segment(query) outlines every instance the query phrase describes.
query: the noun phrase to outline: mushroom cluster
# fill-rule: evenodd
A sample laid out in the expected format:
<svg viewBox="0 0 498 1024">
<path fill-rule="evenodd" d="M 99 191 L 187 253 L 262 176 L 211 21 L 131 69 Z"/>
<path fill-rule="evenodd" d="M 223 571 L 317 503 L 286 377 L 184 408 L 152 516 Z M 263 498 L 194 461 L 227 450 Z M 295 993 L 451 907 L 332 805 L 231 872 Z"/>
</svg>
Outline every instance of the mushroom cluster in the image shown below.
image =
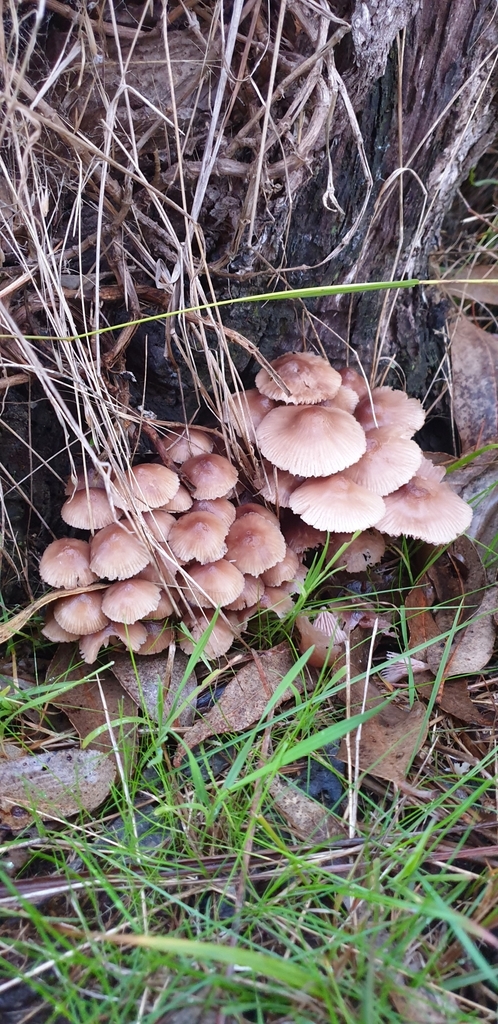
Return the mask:
<svg viewBox="0 0 498 1024">
<path fill-rule="evenodd" d="M 257 373 L 256 388 L 234 395 L 227 417 L 249 445 L 256 445 L 263 457 L 256 477 L 242 481 L 215 434 L 196 427 L 169 429 L 160 450 L 164 463 L 138 464 L 111 481 L 95 471 L 81 472 L 69 482 L 61 515 L 66 524 L 91 533 L 89 540 L 63 538 L 50 544 L 40 560 L 40 576 L 50 586 L 68 590 L 100 583 L 99 587 L 54 601 L 42 632 L 55 642 L 78 641 L 82 658 L 91 664 L 112 638 L 138 654 L 156 654 L 170 645 L 177 627 L 180 646 L 189 654 L 208 626 L 212 626 L 204 652 L 212 659 L 224 654 L 258 608 L 284 615 L 293 607 L 292 596 L 304 578 L 303 552 L 326 542 L 328 532 L 336 533 L 336 548 L 350 538 L 353 531 L 368 531 L 358 559 L 377 561 L 384 549 L 380 531 L 396 536 L 403 534 L 436 544 L 448 543 L 470 525 L 471 509 L 441 481 L 445 471 L 426 460 L 412 436 L 425 422 L 421 403 L 387 387 L 370 390 L 360 375 L 349 369 L 338 372 L 317 354 L 301 353 L 285 355 Z M 222 611 L 212 624 L 217 607 Z"/>
</svg>

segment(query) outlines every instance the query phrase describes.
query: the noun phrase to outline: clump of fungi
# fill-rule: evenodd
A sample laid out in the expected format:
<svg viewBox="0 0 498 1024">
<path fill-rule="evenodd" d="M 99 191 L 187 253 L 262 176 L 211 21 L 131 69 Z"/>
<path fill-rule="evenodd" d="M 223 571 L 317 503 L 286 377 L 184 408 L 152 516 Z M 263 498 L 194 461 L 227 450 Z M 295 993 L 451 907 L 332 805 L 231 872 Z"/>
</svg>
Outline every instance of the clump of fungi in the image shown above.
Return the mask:
<svg viewBox="0 0 498 1024">
<path fill-rule="evenodd" d="M 233 395 L 226 417 L 237 434 L 261 453 L 260 467 L 253 479 L 241 483 L 238 470 L 220 449 L 218 434 L 195 427 L 168 430 L 159 449 L 163 463 L 135 465 L 119 479 L 108 480 L 96 470 L 80 473 L 68 483 L 61 518 L 75 529 L 91 531 L 89 541 L 66 538 L 52 542 L 41 557 L 40 576 L 48 585 L 68 590 L 100 582 L 108 585 L 54 601 L 42 632 L 53 642 L 79 641 L 81 656 L 90 664 L 112 638 L 138 654 L 156 654 L 170 645 L 180 622 L 184 625 L 177 638 L 188 654 L 220 608 L 204 652 L 212 659 L 223 655 L 257 609 L 272 610 L 283 617 L 293 608 L 292 594 L 298 591 L 306 573 L 303 553 L 325 543 L 330 532 L 330 554 L 341 549 L 356 531 L 364 531 L 349 547 L 344 561 L 351 572 L 379 561 L 386 547 L 382 534 L 413 537 L 432 544 L 448 544 L 470 526 L 472 511 L 442 480 L 445 470 L 426 459 L 412 437 L 425 421 L 421 402 L 386 386 L 370 390 L 361 375 L 349 368 L 338 372 L 322 357 L 309 353 L 290 353 L 279 358 L 256 375 L 256 388 Z M 326 649 L 332 638 L 325 630 Z"/>
</svg>

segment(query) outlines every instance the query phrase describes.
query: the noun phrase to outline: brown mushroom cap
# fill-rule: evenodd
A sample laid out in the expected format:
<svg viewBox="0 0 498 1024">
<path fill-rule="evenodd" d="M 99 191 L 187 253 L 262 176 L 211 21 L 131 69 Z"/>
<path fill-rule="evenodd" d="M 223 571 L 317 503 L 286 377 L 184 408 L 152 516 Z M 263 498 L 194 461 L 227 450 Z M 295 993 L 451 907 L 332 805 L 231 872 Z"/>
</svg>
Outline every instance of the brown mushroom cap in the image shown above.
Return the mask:
<svg viewBox="0 0 498 1024">
<path fill-rule="evenodd" d="M 392 536 L 406 535 L 435 545 L 451 543 L 470 526 L 472 519 L 472 508 L 452 491 L 449 485 L 415 475 L 406 485 L 384 499 L 386 511 L 376 524 L 378 529 Z"/>
<path fill-rule="evenodd" d="M 175 495 L 175 496 L 163 505 L 161 506 L 161 510 L 171 513 L 176 512 L 184 512 L 192 507 L 193 500 L 187 488 L 181 483 Z"/>
<path fill-rule="evenodd" d="M 184 427 L 186 428 L 175 430 L 167 430 L 165 437 L 165 444 L 172 461 L 178 464 L 181 464 L 192 457 L 205 453 L 211 452 L 213 448 L 213 441 L 209 434 L 197 427 Z"/>
<path fill-rule="evenodd" d="M 286 510 L 283 520 L 282 529 L 287 545 L 298 555 L 322 545 L 326 543 L 327 535 L 325 531 L 320 531 L 305 522 L 299 517 L 292 512 Z"/>
<path fill-rule="evenodd" d="M 336 560 L 336 566 L 344 567 L 347 572 L 356 573 L 364 571 L 368 566 L 378 563 L 384 554 L 385 550 L 385 541 L 381 533 L 375 529 L 370 529 L 363 532 L 353 540 L 353 533 L 335 533 L 330 535 L 327 551 L 328 558 L 333 557 L 343 546 L 348 545 Z"/>
<path fill-rule="evenodd" d="M 228 605 L 225 606 L 225 610 L 234 611 L 234 612 L 254 606 L 259 602 L 264 592 L 264 585 L 260 577 L 255 577 L 248 575 L 244 575 L 244 587 L 239 597 Z"/>
<path fill-rule="evenodd" d="M 138 509 L 143 510 L 159 508 L 172 499 L 176 494 L 180 485 L 179 475 L 161 464 L 152 463 L 150 464 L 140 464 L 131 468 L 125 476 L 126 482 L 115 481 L 116 490 L 124 497 L 125 507 L 129 504 L 126 491 L 128 487 Z M 117 498 L 118 504 L 122 502 L 123 497 Z"/>
<path fill-rule="evenodd" d="M 296 476 L 287 471 L 279 470 L 266 460 L 263 460 L 263 464 L 258 477 L 257 487 L 262 481 L 262 485 L 258 491 L 262 498 L 276 505 L 280 508 L 288 507 L 289 499 L 292 492 L 303 481 L 303 477 Z"/>
<path fill-rule="evenodd" d="M 259 603 L 261 609 L 267 611 L 273 611 L 279 618 L 283 618 L 291 612 L 294 608 L 294 603 L 291 596 L 285 588 L 280 586 L 266 587 Z"/>
<path fill-rule="evenodd" d="M 367 449 L 359 461 L 345 470 L 345 475 L 356 483 L 381 496 L 387 495 L 406 483 L 417 471 L 422 459 L 422 451 L 415 442 L 404 437 L 393 436 L 389 428 L 381 428 L 371 430 L 366 433 Z"/>
<path fill-rule="evenodd" d="M 365 377 L 363 376 L 351 367 L 344 367 L 338 371 L 341 377 L 343 386 L 347 387 L 355 391 L 359 398 L 362 399 L 368 396 L 370 390 Z"/>
<path fill-rule="evenodd" d="M 227 403 L 227 411 L 226 418 L 233 426 L 237 434 L 245 438 L 251 443 L 255 443 L 256 438 L 255 431 L 258 425 L 271 409 L 275 407 L 275 402 L 257 389 L 250 389 L 231 396 L 230 404 Z"/>
<path fill-rule="evenodd" d="M 352 414 L 359 402 L 359 397 L 356 391 L 349 387 L 345 386 L 341 386 L 334 398 L 325 400 L 322 405 L 327 408 L 336 408 Z"/>
<path fill-rule="evenodd" d="M 153 511 L 143 513 L 143 519 L 146 526 L 150 531 L 155 540 L 162 544 L 166 542 L 172 527 L 176 521 L 173 515 L 161 509 L 157 509 Z"/>
<path fill-rule="evenodd" d="M 245 580 L 243 574 L 231 563 L 222 559 L 215 562 L 202 565 L 193 564 L 189 569 L 189 577 L 192 582 L 186 593 L 187 600 L 191 603 L 197 603 L 200 607 L 225 606 L 238 599 L 244 590 Z"/>
<path fill-rule="evenodd" d="M 192 511 L 208 511 L 222 519 L 228 529 L 235 519 L 236 513 L 235 507 L 232 502 L 225 498 L 217 498 L 215 499 L 199 499 L 195 501 L 192 506 Z"/>
<path fill-rule="evenodd" d="M 266 587 L 278 587 L 286 581 L 290 581 L 294 579 L 298 570 L 300 563 L 298 556 L 291 548 L 287 546 L 284 559 L 271 568 L 262 573 L 261 577 Z"/>
<path fill-rule="evenodd" d="M 274 565 L 285 557 L 286 548 L 284 538 L 279 528 L 258 513 L 248 513 L 235 521 L 231 527 L 227 537 L 227 549 L 226 558 L 234 564 L 242 573 L 257 576 Z"/>
<path fill-rule="evenodd" d="M 49 608 L 46 613 L 45 623 L 41 630 L 41 633 L 50 640 L 57 643 L 73 642 L 79 639 L 79 634 L 69 632 L 63 629 L 56 620 L 53 613 L 53 609 Z"/>
<path fill-rule="evenodd" d="M 147 637 L 137 650 L 140 655 L 153 655 L 161 652 L 170 646 L 173 641 L 173 629 L 165 622 L 148 621 L 144 624 L 147 631 Z"/>
<path fill-rule="evenodd" d="M 105 490 L 98 488 L 91 488 L 87 490 L 81 489 L 76 491 L 63 505 L 61 509 L 61 518 L 68 524 L 78 529 L 97 530 L 117 521 L 122 514 L 121 508 L 113 507 L 108 498 Z M 116 501 L 120 500 L 116 494 Z"/>
<path fill-rule="evenodd" d="M 163 620 L 173 614 L 174 608 L 169 595 L 164 589 L 160 589 L 160 599 L 156 609 L 148 613 L 142 617 L 144 621 L 156 621 Z"/>
<path fill-rule="evenodd" d="M 197 511 L 185 513 L 173 526 L 169 535 L 169 544 L 174 555 L 186 561 L 194 560 L 202 564 L 219 560 L 224 557 L 226 550 L 225 538 L 227 534 L 227 526 L 219 517 L 210 512 Z"/>
<path fill-rule="evenodd" d="M 91 554 L 90 568 L 101 578 L 122 580 L 135 575 L 146 566 L 150 558 L 149 553 L 136 535 L 121 524 L 113 523 L 98 532 L 90 541 Z"/>
<path fill-rule="evenodd" d="M 67 632 L 82 636 L 103 629 L 110 621 L 102 610 L 103 591 L 95 591 L 61 598 L 53 604 L 53 614 L 58 624 Z"/>
<path fill-rule="evenodd" d="M 98 577 L 90 570 L 90 547 L 89 542 L 70 538 L 62 538 L 51 543 L 45 550 L 40 561 L 39 570 L 41 579 L 53 587 L 71 589 L 80 586 L 84 586 L 97 581 Z"/>
<path fill-rule="evenodd" d="M 213 499 L 226 496 L 232 489 L 238 479 L 238 472 L 225 457 L 215 454 L 205 454 L 188 459 L 182 466 L 182 475 L 195 487 L 194 498 L 199 499 Z"/>
<path fill-rule="evenodd" d="M 266 369 L 262 368 L 258 373 L 255 380 L 258 390 L 271 399 L 291 404 L 314 404 L 335 396 L 341 384 L 341 377 L 326 360 L 315 354 L 307 352 L 303 353 L 287 353 L 270 363 L 288 390 L 283 390 Z"/>
<path fill-rule="evenodd" d="M 415 398 L 409 398 L 405 392 L 387 387 L 381 387 L 372 389 L 371 394 L 361 399 L 355 411 L 355 417 L 362 426 L 364 430 L 369 431 L 377 427 L 384 427 L 389 428 L 400 436 L 410 437 L 423 426 L 425 419 L 425 414 L 420 401 Z"/>
<path fill-rule="evenodd" d="M 307 481 L 294 491 L 290 500 L 292 510 L 298 514 L 308 523 L 316 528 L 333 532 L 352 532 L 366 529 L 376 524 L 384 513 L 385 507 L 383 499 L 351 481 L 343 474 L 336 474 L 332 476 Z"/>
<path fill-rule="evenodd" d="M 258 444 L 263 455 L 278 468 L 307 478 L 325 476 L 338 472 L 356 462 L 366 452 L 366 438 L 363 429 L 353 416 L 339 409 L 328 409 L 322 406 L 312 405 L 301 407 L 277 407 L 266 416 L 257 430 Z"/>
<path fill-rule="evenodd" d="M 112 637 L 119 640 L 130 650 L 138 652 L 141 645 L 146 641 L 147 633 L 145 626 L 139 622 L 129 625 L 111 622 L 101 630 L 85 636 L 80 639 L 80 654 L 85 662 L 91 664 L 96 660 L 99 650 L 103 647 L 107 648 Z"/>
<path fill-rule="evenodd" d="M 338 645 L 334 645 L 334 637 L 317 628 L 305 615 L 296 616 L 296 625 L 300 635 L 300 640 L 298 646 L 300 653 L 304 654 L 310 647 L 314 646 L 314 649 L 309 657 L 307 664 L 312 667 L 322 668 L 326 665 L 329 666 L 334 663 L 341 653 L 341 649 Z"/>
<path fill-rule="evenodd" d="M 230 625 L 219 616 L 203 649 L 207 658 L 217 658 L 226 653 L 232 645 L 235 635 Z M 189 616 L 185 623 L 191 634 L 195 643 L 199 641 L 211 622 L 214 612 L 204 612 L 200 616 Z M 180 635 L 179 645 L 185 653 L 190 654 L 194 651 L 194 643 L 184 635 Z"/>
<path fill-rule="evenodd" d="M 244 516 L 253 513 L 257 514 L 278 527 L 280 526 L 278 518 L 271 510 L 255 502 L 247 502 L 236 507 L 236 512 L 235 519 L 239 519 Z"/>
<path fill-rule="evenodd" d="M 69 476 L 64 492 L 66 496 L 71 497 L 75 491 L 88 488 L 93 489 L 105 489 L 105 484 L 103 475 L 94 465 L 86 466 L 86 470 L 82 468 L 76 472 L 75 480 Z"/>
<path fill-rule="evenodd" d="M 102 602 L 102 609 L 109 619 L 115 622 L 131 624 L 139 620 L 150 612 L 154 611 L 159 605 L 161 593 L 160 588 L 155 584 L 142 579 L 127 579 L 110 586 L 105 592 Z"/>
</svg>

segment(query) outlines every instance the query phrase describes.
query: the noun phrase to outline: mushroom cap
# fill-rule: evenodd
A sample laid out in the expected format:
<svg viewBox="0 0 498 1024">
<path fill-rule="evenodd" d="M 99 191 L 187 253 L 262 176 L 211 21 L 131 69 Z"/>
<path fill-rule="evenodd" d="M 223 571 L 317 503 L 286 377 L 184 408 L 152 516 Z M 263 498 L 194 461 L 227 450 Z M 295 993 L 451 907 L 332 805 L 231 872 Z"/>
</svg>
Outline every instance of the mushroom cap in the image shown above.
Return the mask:
<svg viewBox="0 0 498 1024">
<path fill-rule="evenodd" d="M 260 599 L 259 603 L 261 610 L 272 611 L 280 618 L 283 618 L 291 612 L 294 608 L 294 603 L 289 593 L 284 587 L 276 586 L 272 587 L 265 587 L 264 593 Z"/>
<path fill-rule="evenodd" d="M 261 577 L 266 587 L 279 587 L 284 581 L 290 581 L 294 579 L 298 570 L 300 563 L 298 555 L 287 545 L 284 559 L 271 568 L 262 573 Z"/>
<path fill-rule="evenodd" d="M 334 398 L 325 400 L 322 405 L 327 408 L 336 408 L 352 414 L 359 402 L 359 396 L 356 391 L 349 387 L 342 385 Z"/>
<path fill-rule="evenodd" d="M 381 496 L 387 495 L 406 483 L 417 471 L 422 459 L 422 451 L 415 442 L 407 438 L 393 435 L 389 428 L 382 427 L 370 430 L 366 434 L 367 450 L 357 463 L 345 470 L 345 475 L 356 483 Z"/>
<path fill-rule="evenodd" d="M 88 490 L 82 489 L 76 490 L 72 496 L 64 503 L 61 509 L 61 518 L 68 524 L 78 529 L 91 530 L 97 530 L 117 521 L 122 514 L 122 510 L 112 506 L 105 491 L 100 488 L 89 488 Z M 116 494 L 116 502 L 121 501 Z"/>
<path fill-rule="evenodd" d="M 227 549 L 226 558 L 234 564 L 242 573 L 257 576 L 274 565 L 285 557 L 286 547 L 284 538 L 279 528 L 258 513 L 248 513 L 235 521 L 231 527 L 227 537 Z"/>
<path fill-rule="evenodd" d="M 411 437 L 418 430 L 422 427 L 425 421 L 425 413 L 420 401 L 415 398 L 409 398 L 405 392 L 387 387 L 381 387 L 372 389 L 371 394 L 361 399 L 355 410 L 355 417 L 362 426 L 364 430 L 369 431 L 377 427 L 384 427 L 389 428 L 399 436 Z"/>
<path fill-rule="evenodd" d="M 76 472 L 76 484 L 71 476 L 69 477 L 65 488 L 64 494 L 69 497 L 72 496 L 75 491 L 88 488 L 93 489 L 105 489 L 105 483 L 103 475 L 95 466 L 89 464 L 86 469 L 82 468 Z"/>
<path fill-rule="evenodd" d="M 142 579 L 127 579 L 112 585 L 106 590 L 102 603 L 102 609 L 109 619 L 115 622 L 131 624 L 139 620 L 150 612 L 154 611 L 159 605 L 161 593 L 160 588 L 155 584 Z"/>
<path fill-rule="evenodd" d="M 230 625 L 219 616 L 208 639 L 203 647 L 203 651 L 207 658 L 214 659 L 226 653 L 232 645 L 235 635 Z M 196 644 L 201 638 L 210 624 L 215 612 L 203 612 L 201 616 L 188 616 L 185 622 Z M 194 643 L 184 635 L 180 635 L 179 644 L 181 648 L 186 654 L 191 654 L 194 649 Z"/>
<path fill-rule="evenodd" d="M 127 473 L 125 478 L 126 482 L 115 481 L 116 488 L 122 496 L 117 499 L 118 504 L 124 499 L 127 507 L 127 485 L 139 510 L 143 510 L 159 508 L 175 496 L 180 486 L 180 480 L 177 473 L 158 463 L 139 464 L 131 468 Z"/>
<path fill-rule="evenodd" d="M 384 554 L 386 545 L 382 534 L 376 529 L 370 529 L 362 532 L 354 541 L 352 533 L 335 533 L 330 536 L 327 551 L 327 555 L 332 558 L 344 545 L 348 545 L 336 561 L 336 566 L 344 567 L 347 572 L 356 573 L 364 571 L 368 566 L 378 563 Z"/>
<path fill-rule="evenodd" d="M 246 502 L 236 508 L 236 512 L 235 519 L 239 519 L 250 513 L 254 513 L 261 516 L 278 527 L 280 526 L 278 518 L 271 510 L 255 502 Z"/>
<path fill-rule="evenodd" d="M 265 587 L 260 577 L 244 575 L 244 587 L 239 597 L 228 605 L 225 606 L 225 610 L 237 611 L 251 607 L 258 604 L 264 592 Z"/>
<path fill-rule="evenodd" d="M 322 406 L 313 405 L 301 407 L 277 407 L 266 416 L 257 430 L 258 444 L 263 455 L 278 468 L 307 478 L 326 476 L 340 471 L 356 462 L 366 452 L 366 438 L 363 429 L 353 416 L 339 409 L 328 409 Z"/>
<path fill-rule="evenodd" d="M 231 563 L 224 559 L 215 562 L 189 566 L 189 576 L 192 583 L 186 593 L 187 600 L 191 603 L 197 603 L 200 607 L 225 606 L 238 599 L 244 590 L 245 580 L 243 574 Z"/>
<path fill-rule="evenodd" d="M 191 457 L 204 453 L 208 453 L 212 451 L 213 447 L 213 442 L 211 436 L 204 431 L 196 427 L 184 427 L 186 428 L 175 430 L 168 430 L 164 438 L 168 453 L 173 462 L 181 464 Z"/>
<path fill-rule="evenodd" d="M 148 621 L 144 624 L 148 635 L 145 640 L 138 649 L 139 655 L 153 655 L 161 652 L 170 646 L 173 641 L 173 629 L 165 622 Z"/>
<path fill-rule="evenodd" d="M 435 545 L 451 543 L 470 526 L 472 519 L 472 508 L 452 491 L 449 485 L 415 475 L 407 484 L 385 498 L 385 513 L 376 524 L 378 529 L 392 536 L 406 535 Z"/>
<path fill-rule="evenodd" d="M 219 560 L 224 557 L 226 550 L 225 538 L 227 534 L 227 526 L 220 517 L 215 515 L 211 512 L 196 511 L 187 513 L 177 520 L 169 534 L 169 545 L 174 555 L 186 561 L 194 560 L 202 564 Z"/>
<path fill-rule="evenodd" d="M 137 652 L 148 636 L 145 626 L 139 622 L 129 625 L 124 625 L 120 623 L 111 622 L 101 630 L 85 636 L 80 639 L 80 654 L 85 662 L 91 664 L 96 660 L 99 650 L 103 647 L 107 647 L 112 637 L 118 639 L 130 650 Z"/>
<path fill-rule="evenodd" d="M 318 530 L 305 522 L 291 511 L 286 511 L 282 526 L 282 530 L 288 546 L 298 554 L 325 544 L 327 537 L 326 532 Z"/>
<path fill-rule="evenodd" d="M 312 667 L 322 668 L 326 665 L 330 666 L 337 658 L 341 652 L 341 648 L 337 645 L 334 646 L 334 638 L 318 628 L 304 615 L 300 615 L 296 617 L 296 625 L 300 635 L 298 647 L 301 654 L 305 653 L 310 647 L 314 646 L 314 649 L 309 657 L 307 664 Z"/>
<path fill-rule="evenodd" d="M 365 377 L 351 367 L 345 367 L 338 370 L 341 377 L 342 385 L 355 391 L 359 398 L 362 399 L 368 395 L 370 390 Z"/>
<path fill-rule="evenodd" d="M 214 499 L 199 499 L 195 501 L 192 506 L 192 511 L 208 511 L 222 519 L 228 529 L 235 519 L 236 513 L 235 506 L 226 498 L 221 497 Z"/>
<path fill-rule="evenodd" d="M 338 372 L 331 366 L 327 360 L 313 353 L 305 352 L 301 353 L 287 353 L 270 363 L 288 390 L 283 390 L 266 369 L 262 368 L 254 379 L 258 390 L 271 399 L 291 404 L 314 404 L 335 396 L 341 384 L 341 378 Z"/>
<path fill-rule="evenodd" d="M 255 429 L 271 409 L 275 407 L 275 402 L 255 388 L 237 393 L 231 396 L 230 404 L 227 403 L 226 420 L 232 424 L 236 433 L 254 444 L 256 440 Z"/>
<path fill-rule="evenodd" d="M 82 636 L 103 629 L 110 621 L 102 610 L 103 591 L 95 591 L 61 598 L 53 604 L 53 614 L 58 624 L 67 632 Z"/>
<path fill-rule="evenodd" d="M 174 610 L 173 605 L 168 593 L 164 589 L 160 588 L 160 599 L 156 609 L 142 616 L 144 621 L 156 621 L 163 620 L 172 614 Z"/>
<path fill-rule="evenodd" d="M 89 542 L 70 538 L 63 538 L 53 542 L 47 546 L 40 561 L 39 570 L 41 579 L 52 587 L 71 589 L 80 586 L 84 586 L 97 581 L 98 577 L 90 570 L 90 547 Z"/>
<path fill-rule="evenodd" d="M 441 482 L 444 478 L 446 474 L 446 470 L 444 466 L 433 463 L 430 459 L 423 455 L 420 465 L 417 470 L 416 475 L 425 479 L 431 480 L 435 482 Z"/>
<path fill-rule="evenodd" d="M 41 631 L 43 635 L 53 642 L 62 643 L 69 642 L 73 642 L 79 639 L 79 634 L 72 633 L 67 631 L 61 627 L 55 618 L 53 613 L 53 609 L 49 608 L 46 614 L 45 623 Z"/>
<path fill-rule="evenodd" d="M 199 499 L 213 499 L 226 496 L 232 489 L 238 479 L 238 473 L 234 466 L 223 456 L 211 453 L 195 456 L 187 460 L 182 467 L 182 474 L 195 487 L 194 498 Z"/>
<path fill-rule="evenodd" d="M 146 526 L 150 531 L 155 540 L 164 544 L 167 540 L 171 529 L 176 521 L 173 515 L 161 509 L 156 509 L 153 511 L 143 513 L 143 519 Z"/>
<path fill-rule="evenodd" d="M 308 523 L 318 529 L 334 532 L 352 532 L 366 529 L 376 524 L 384 513 L 385 507 L 383 499 L 348 479 L 345 474 L 336 474 L 325 478 L 308 480 L 293 492 L 290 501 L 292 510 L 298 514 Z"/>
<path fill-rule="evenodd" d="M 146 566 L 150 559 L 148 551 L 135 534 L 119 523 L 112 523 L 101 530 L 93 537 L 90 543 L 91 553 L 90 567 L 99 577 L 114 580 L 122 580 L 135 575 Z"/>
<path fill-rule="evenodd" d="M 171 513 L 176 512 L 182 512 L 186 511 L 192 507 L 193 500 L 187 488 L 181 483 L 174 497 L 160 507 L 163 510 Z"/>
<path fill-rule="evenodd" d="M 269 462 L 263 459 L 262 469 L 258 475 L 258 482 L 256 486 L 263 480 L 263 484 L 257 493 L 264 499 L 282 508 L 288 507 L 289 498 L 294 489 L 303 481 L 302 477 L 294 475 L 287 471 L 279 470 Z"/>
</svg>

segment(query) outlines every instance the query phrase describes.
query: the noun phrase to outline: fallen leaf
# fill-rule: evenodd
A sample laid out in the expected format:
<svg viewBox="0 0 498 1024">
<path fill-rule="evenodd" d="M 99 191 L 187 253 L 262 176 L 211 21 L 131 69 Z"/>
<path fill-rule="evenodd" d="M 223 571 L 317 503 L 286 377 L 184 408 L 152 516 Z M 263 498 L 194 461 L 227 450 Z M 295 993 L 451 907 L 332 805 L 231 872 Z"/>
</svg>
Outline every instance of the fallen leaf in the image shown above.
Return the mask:
<svg viewBox="0 0 498 1024">
<path fill-rule="evenodd" d="M 189 698 L 198 685 L 194 672 L 184 681 L 189 658 L 175 646 L 171 660 L 168 655 L 144 656 L 136 655 L 133 664 L 128 654 L 114 653 L 111 670 L 138 706 L 142 707 L 152 721 L 157 722 L 159 718 L 159 710 L 162 703 L 163 717 L 169 714 L 174 705 L 179 706 L 187 702 L 175 722 L 176 726 L 187 727 L 192 724 L 195 714 L 195 701 L 190 702 Z"/>
<path fill-rule="evenodd" d="M 420 702 L 415 702 L 408 712 L 392 702 L 361 726 L 359 750 L 359 770 L 399 784 L 405 780 L 408 768 L 414 755 L 424 743 L 427 733 L 428 726 L 425 720 L 425 706 Z M 357 733 L 355 729 L 350 735 L 349 744 L 354 766 L 356 762 L 356 741 Z M 343 737 L 338 755 L 344 761 L 348 761 L 348 743 Z M 369 695 L 373 698 L 376 689 L 375 684 L 369 681 Z M 382 695 L 378 689 L 378 694 L 381 699 Z"/>
<path fill-rule="evenodd" d="M 444 677 L 478 672 L 488 664 L 494 649 L 496 627 L 493 618 L 498 599 L 498 586 L 494 585 L 485 591 L 481 602 L 471 619 L 467 620 L 465 627 L 457 632 L 445 664 Z M 428 665 L 435 675 L 438 671 L 445 653 L 447 638 L 434 641 L 425 654 Z"/>
<path fill-rule="evenodd" d="M 101 804 L 107 796 L 116 774 L 116 766 L 114 760 L 101 752 L 93 750 L 59 750 L 41 754 L 29 754 L 12 743 L 4 743 L 1 748 L 0 767 L 0 822 L 2 826 L 17 829 L 24 826 L 35 814 L 45 818 L 59 818 L 73 815 L 82 810 L 91 811 Z"/>
<path fill-rule="evenodd" d="M 296 786 L 277 776 L 269 787 L 269 791 L 274 799 L 274 807 L 284 819 L 290 830 L 299 838 L 309 843 L 316 844 L 346 833 L 344 822 L 320 803 L 312 799 Z"/>
<path fill-rule="evenodd" d="M 498 452 L 494 450 L 485 452 L 479 455 L 466 465 L 452 472 L 450 478 L 452 488 L 457 492 L 462 499 L 468 503 L 472 503 L 473 511 L 473 518 L 467 534 L 487 546 L 493 545 L 496 537 L 496 525 L 498 514 Z"/>
<path fill-rule="evenodd" d="M 136 745 L 137 731 L 137 723 L 125 720 L 131 718 L 136 718 L 136 705 L 109 672 L 99 672 L 99 677 L 105 702 L 105 708 L 102 702 L 102 695 L 98 680 L 93 678 L 89 680 L 85 678 L 88 668 L 80 663 L 73 664 L 74 658 L 74 645 L 61 644 L 51 662 L 47 672 L 46 681 L 75 682 L 75 686 L 51 701 L 56 707 L 65 712 L 82 741 L 95 730 L 106 726 L 108 719 L 113 725 L 114 739 L 118 744 L 122 753 L 133 751 Z M 104 728 L 98 735 L 89 742 L 88 748 L 112 753 L 114 744 L 108 729 Z"/>
<path fill-rule="evenodd" d="M 472 701 L 468 689 L 468 682 L 464 679 L 447 681 L 439 703 L 441 710 L 469 724 L 484 726 L 491 726 L 493 719 L 492 715 L 486 715 L 480 710 L 479 705 Z"/>
<path fill-rule="evenodd" d="M 63 589 L 51 591 L 43 595 L 38 599 L 27 606 L 11 618 L 6 622 L 0 625 L 0 644 L 6 643 L 8 640 L 22 629 L 30 619 L 34 615 L 42 608 L 62 597 L 67 597 L 84 593 L 89 593 L 95 590 L 104 589 L 108 587 L 109 583 L 99 582 L 87 586 L 71 589 Z"/>
<path fill-rule="evenodd" d="M 268 651 L 263 651 L 234 675 L 217 703 L 206 715 L 187 730 L 184 736 L 184 743 L 190 749 L 213 735 L 243 731 L 261 719 L 273 694 L 288 671 L 292 669 L 295 661 L 288 644 L 284 643 Z M 303 688 L 301 681 L 297 677 L 293 683 L 293 688 L 288 688 L 281 694 L 276 706 L 292 697 L 294 690 Z M 179 766 L 185 754 L 184 746 L 179 746 L 174 761 L 175 767 Z"/>
<path fill-rule="evenodd" d="M 453 376 L 452 407 L 464 453 L 498 439 L 498 336 L 485 331 L 463 315 L 459 315 L 454 322 L 451 340 L 452 372 Z"/>
<path fill-rule="evenodd" d="M 496 264 L 463 268 L 452 275 L 452 281 L 442 279 L 441 285 L 448 293 L 456 297 L 461 297 L 468 301 L 473 300 L 486 305 L 489 304 L 494 305 L 498 304 L 498 268 Z"/>
</svg>

